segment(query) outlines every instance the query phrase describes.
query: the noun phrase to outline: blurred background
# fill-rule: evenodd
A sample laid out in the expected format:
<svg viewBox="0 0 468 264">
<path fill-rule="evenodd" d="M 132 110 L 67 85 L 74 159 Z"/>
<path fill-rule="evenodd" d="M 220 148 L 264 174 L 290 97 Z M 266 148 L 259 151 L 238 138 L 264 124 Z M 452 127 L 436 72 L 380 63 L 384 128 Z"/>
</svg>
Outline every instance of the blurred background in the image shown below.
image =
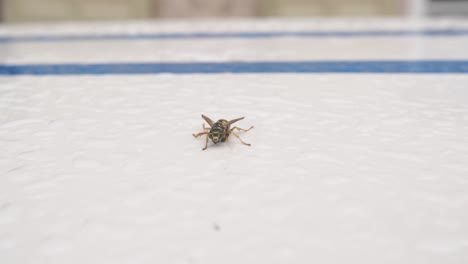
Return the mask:
<svg viewBox="0 0 468 264">
<path fill-rule="evenodd" d="M 145 19 L 184 18 L 234 17 L 307 16 L 405 16 L 468 16 L 468 0 L 334 0 L 202 0 L 0 0 L 0 21 L 8 23 L 23 22 L 54 21 L 107 20 Z"/>
</svg>

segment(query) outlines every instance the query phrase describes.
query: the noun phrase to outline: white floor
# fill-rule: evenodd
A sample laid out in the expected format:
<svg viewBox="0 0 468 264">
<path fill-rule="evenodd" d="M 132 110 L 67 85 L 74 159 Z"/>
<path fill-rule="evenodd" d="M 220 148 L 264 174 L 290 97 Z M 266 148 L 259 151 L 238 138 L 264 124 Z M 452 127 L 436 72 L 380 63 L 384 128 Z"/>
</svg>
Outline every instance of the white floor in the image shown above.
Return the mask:
<svg viewBox="0 0 468 264">
<path fill-rule="evenodd" d="M 0 263 L 355 263 L 468 263 L 468 74 L 194 74 L 180 75 L 162 74 L 157 75 L 53 76 L 1 76 L 0 84 Z M 1 64 L 34 63 L 202 61 L 260 61 L 408 59 L 468 59 L 468 36 L 396 37 L 173 40 L 139 40 L 0 43 Z M 203 152 L 204 139 L 194 139 L 190 134 L 201 131 L 203 113 L 214 119 L 247 117 L 237 125 L 256 128 L 240 135 L 251 147 L 244 146 L 233 137 L 225 144 L 211 145 Z M 256 23 L 251 29 L 273 29 L 282 24 L 284 30 L 345 27 L 347 21 L 269 21 Z M 78 25 L 71 24 L 50 29 L 51 33 L 82 32 L 118 32 L 119 27 Z M 42 26 L 13 26 L 0 28 L 2 35 L 37 34 Z M 173 22 L 173 30 L 209 31 L 210 22 L 191 25 Z M 245 30 L 245 21 L 212 24 L 218 30 Z M 432 27 L 467 25 L 462 21 L 438 21 L 422 24 Z M 400 21 L 381 21 L 382 28 L 415 28 Z M 350 23 L 353 30 L 376 27 L 376 23 L 360 24 Z M 122 26 L 126 30 L 142 30 L 144 22 Z M 165 30 L 171 30 L 171 23 L 160 25 Z"/>
</svg>

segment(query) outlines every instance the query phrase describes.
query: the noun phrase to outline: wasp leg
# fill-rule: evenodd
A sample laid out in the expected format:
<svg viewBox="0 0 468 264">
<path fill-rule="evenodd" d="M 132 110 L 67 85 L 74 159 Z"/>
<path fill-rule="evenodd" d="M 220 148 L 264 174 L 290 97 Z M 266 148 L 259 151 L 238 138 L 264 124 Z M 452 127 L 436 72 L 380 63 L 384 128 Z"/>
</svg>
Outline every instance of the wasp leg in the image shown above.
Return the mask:
<svg viewBox="0 0 468 264">
<path fill-rule="evenodd" d="M 211 128 L 207 127 L 209 128 L 205 127 L 205 124 L 202 125 L 204 131 L 205 130 L 211 130 Z"/>
<path fill-rule="evenodd" d="M 197 134 L 195 135 L 196 134 L 192 134 L 195 138 L 199 137 L 203 135 L 206 135 L 206 142 L 205 146 L 202 150 L 208 149 L 207 148 L 209 140 L 209 132 L 201 132 Z"/>
<path fill-rule="evenodd" d="M 209 137 L 207 132 L 206 138 L 206 142 L 205 147 L 201 150 L 206 150 L 208 146 L 209 138 Z"/>
<path fill-rule="evenodd" d="M 252 145 L 243 141 L 242 140 L 239 136 L 240 135 L 238 135 L 232 131 L 229 133 L 232 134 L 238 139 L 239 139 L 240 142 L 245 145 L 250 146 Z"/>
<path fill-rule="evenodd" d="M 246 132 L 252 129 L 253 128 L 255 127 L 253 126 L 252 126 L 248 129 L 243 129 L 236 126 L 232 128 L 231 131 L 235 130 L 233 129 L 237 129 L 237 130 Z"/>
<path fill-rule="evenodd" d="M 200 135 L 208 134 L 208 132 L 201 132 L 197 134 L 195 135 L 196 134 L 191 134 L 196 138 L 202 136 Z"/>
</svg>

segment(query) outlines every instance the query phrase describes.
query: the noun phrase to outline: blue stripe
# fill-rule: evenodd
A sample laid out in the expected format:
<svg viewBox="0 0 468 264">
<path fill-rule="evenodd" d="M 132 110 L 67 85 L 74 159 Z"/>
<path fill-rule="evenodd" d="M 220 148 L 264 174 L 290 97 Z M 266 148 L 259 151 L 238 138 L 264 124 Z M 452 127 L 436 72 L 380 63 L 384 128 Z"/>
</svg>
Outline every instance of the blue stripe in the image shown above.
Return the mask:
<svg viewBox="0 0 468 264">
<path fill-rule="evenodd" d="M 458 61 L 312 61 L 290 62 L 216 62 L 194 63 L 116 63 L 94 64 L 47 64 L 25 65 L 0 65 L 0 75 L 8 76 L 17 75 L 92 75 L 115 74 L 161 74 L 165 73 L 176 74 L 207 74 L 230 73 L 236 74 L 251 73 L 383 73 L 435 73 L 440 74 L 457 73 L 468 74 L 468 61 L 464 60 Z"/>
<path fill-rule="evenodd" d="M 425 30 L 401 30 L 385 31 L 381 30 L 371 31 L 285 31 L 273 32 L 239 32 L 209 33 L 205 32 L 189 33 L 164 33 L 142 34 L 126 34 L 76 35 L 40 35 L 18 36 L 0 36 L 0 43 L 15 42 L 43 42 L 66 41 L 80 41 L 103 40 L 156 40 L 187 39 L 212 39 L 235 38 L 247 39 L 254 38 L 282 38 L 286 37 L 305 38 L 339 38 L 362 37 L 400 37 L 423 36 L 427 37 L 436 36 L 452 37 L 468 35 L 468 29 L 429 29 Z"/>
</svg>

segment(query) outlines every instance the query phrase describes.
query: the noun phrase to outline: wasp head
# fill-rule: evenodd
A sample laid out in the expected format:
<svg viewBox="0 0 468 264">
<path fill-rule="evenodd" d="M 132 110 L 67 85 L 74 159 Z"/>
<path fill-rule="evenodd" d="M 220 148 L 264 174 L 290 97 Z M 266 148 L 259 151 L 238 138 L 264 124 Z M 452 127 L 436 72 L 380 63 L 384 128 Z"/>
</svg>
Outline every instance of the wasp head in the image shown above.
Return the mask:
<svg viewBox="0 0 468 264">
<path fill-rule="evenodd" d="M 214 134 L 212 137 L 212 141 L 216 144 L 221 141 L 221 138 L 219 134 Z"/>
</svg>

